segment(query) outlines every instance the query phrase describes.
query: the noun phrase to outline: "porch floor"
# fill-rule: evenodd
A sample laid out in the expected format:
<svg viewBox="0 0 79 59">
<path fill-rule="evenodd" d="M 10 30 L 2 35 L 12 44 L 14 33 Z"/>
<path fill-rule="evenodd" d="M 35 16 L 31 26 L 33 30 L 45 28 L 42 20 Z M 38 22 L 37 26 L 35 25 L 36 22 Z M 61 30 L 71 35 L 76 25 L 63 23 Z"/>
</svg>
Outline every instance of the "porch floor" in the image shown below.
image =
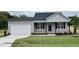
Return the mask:
<svg viewBox="0 0 79 59">
<path fill-rule="evenodd" d="M 56 34 L 48 34 L 44 35 L 40 34 L 42 35 L 30 35 L 33 36 L 56 36 Z"/>
</svg>

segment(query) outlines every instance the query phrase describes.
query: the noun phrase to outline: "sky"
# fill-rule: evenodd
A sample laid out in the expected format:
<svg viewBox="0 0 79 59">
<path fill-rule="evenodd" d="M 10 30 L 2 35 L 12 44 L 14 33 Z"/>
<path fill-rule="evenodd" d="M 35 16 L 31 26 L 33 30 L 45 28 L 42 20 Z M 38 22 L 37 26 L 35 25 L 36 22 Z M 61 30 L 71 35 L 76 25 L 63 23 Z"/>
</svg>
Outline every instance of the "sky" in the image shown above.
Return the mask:
<svg viewBox="0 0 79 59">
<path fill-rule="evenodd" d="M 21 15 L 25 15 L 31 17 L 33 17 L 35 13 L 35 11 L 10 11 L 8 12 L 12 15 L 20 16 Z M 66 16 L 72 16 L 76 15 L 79 16 L 79 11 L 60 11 Z M 41 12 L 43 12 L 42 10 Z M 46 12 L 45 10 L 44 12 Z M 48 10 L 47 12 L 49 12 Z M 53 11 L 52 10 L 52 12 L 53 12 Z"/>
</svg>

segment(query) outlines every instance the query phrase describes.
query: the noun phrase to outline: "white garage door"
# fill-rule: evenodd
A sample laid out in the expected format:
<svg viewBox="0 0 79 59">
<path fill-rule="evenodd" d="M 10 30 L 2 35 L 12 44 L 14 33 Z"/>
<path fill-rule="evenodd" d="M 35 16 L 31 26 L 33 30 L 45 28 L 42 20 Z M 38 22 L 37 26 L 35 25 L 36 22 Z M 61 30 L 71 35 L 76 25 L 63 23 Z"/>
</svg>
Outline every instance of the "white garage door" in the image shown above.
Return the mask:
<svg viewBox="0 0 79 59">
<path fill-rule="evenodd" d="M 31 33 L 31 25 L 29 24 L 25 25 L 15 25 L 11 26 L 11 34 L 14 35 L 30 35 Z"/>
</svg>

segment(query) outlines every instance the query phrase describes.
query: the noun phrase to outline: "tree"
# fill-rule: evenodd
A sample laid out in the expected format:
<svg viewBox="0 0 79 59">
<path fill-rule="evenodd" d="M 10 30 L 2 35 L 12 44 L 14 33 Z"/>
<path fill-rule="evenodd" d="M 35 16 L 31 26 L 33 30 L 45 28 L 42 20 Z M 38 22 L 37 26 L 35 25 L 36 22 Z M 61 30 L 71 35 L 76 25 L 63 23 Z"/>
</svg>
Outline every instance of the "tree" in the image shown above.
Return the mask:
<svg viewBox="0 0 79 59">
<path fill-rule="evenodd" d="M 78 33 L 77 32 L 77 28 L 79 25 L 79 18 L 76 14 L 75 16 L 70 17 L 68 17 L 72 19 L 70 23 L 70 24 L 74 25 L 74 34 Z"/>
<path fill-rule="evenodd" d="M 24 15 L 21 15 L 18 17 L 22 18 L 26 18 L 28 16 Z"/>
<path fill-rule="evenodd" d="M 2 12 L 1 10 L 0 15 L 0 29 L 6 28 L 8 25 L 8 20 L 7 20 L 10 15 L 8 12 Z"/>
<path fill-rule="evenodd" d="M 15 18 L 16 16 L 9 15 L 11 14 L 5 11 L 0 11 L 0 29 L 3 29 L 8 28 L 8 19 L 11 18 Z"/>
</svg>

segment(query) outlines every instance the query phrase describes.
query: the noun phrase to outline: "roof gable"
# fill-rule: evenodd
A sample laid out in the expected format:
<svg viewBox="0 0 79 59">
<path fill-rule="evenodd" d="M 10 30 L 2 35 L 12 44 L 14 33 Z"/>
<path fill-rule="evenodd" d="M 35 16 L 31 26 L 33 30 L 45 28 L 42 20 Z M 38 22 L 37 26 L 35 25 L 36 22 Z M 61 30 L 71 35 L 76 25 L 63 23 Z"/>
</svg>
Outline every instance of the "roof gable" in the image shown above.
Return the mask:
<svg viewBox="0 0 79 59">
<path fill-rule="evenodd" d="M 71 20 L 67 17 L 66 17 L 62 14 L 57 13 L 55 14 L 54 14 L 50 16 L 47 18 L 46 19 L 47 22 L 69 22 Z"/>
</svg>

